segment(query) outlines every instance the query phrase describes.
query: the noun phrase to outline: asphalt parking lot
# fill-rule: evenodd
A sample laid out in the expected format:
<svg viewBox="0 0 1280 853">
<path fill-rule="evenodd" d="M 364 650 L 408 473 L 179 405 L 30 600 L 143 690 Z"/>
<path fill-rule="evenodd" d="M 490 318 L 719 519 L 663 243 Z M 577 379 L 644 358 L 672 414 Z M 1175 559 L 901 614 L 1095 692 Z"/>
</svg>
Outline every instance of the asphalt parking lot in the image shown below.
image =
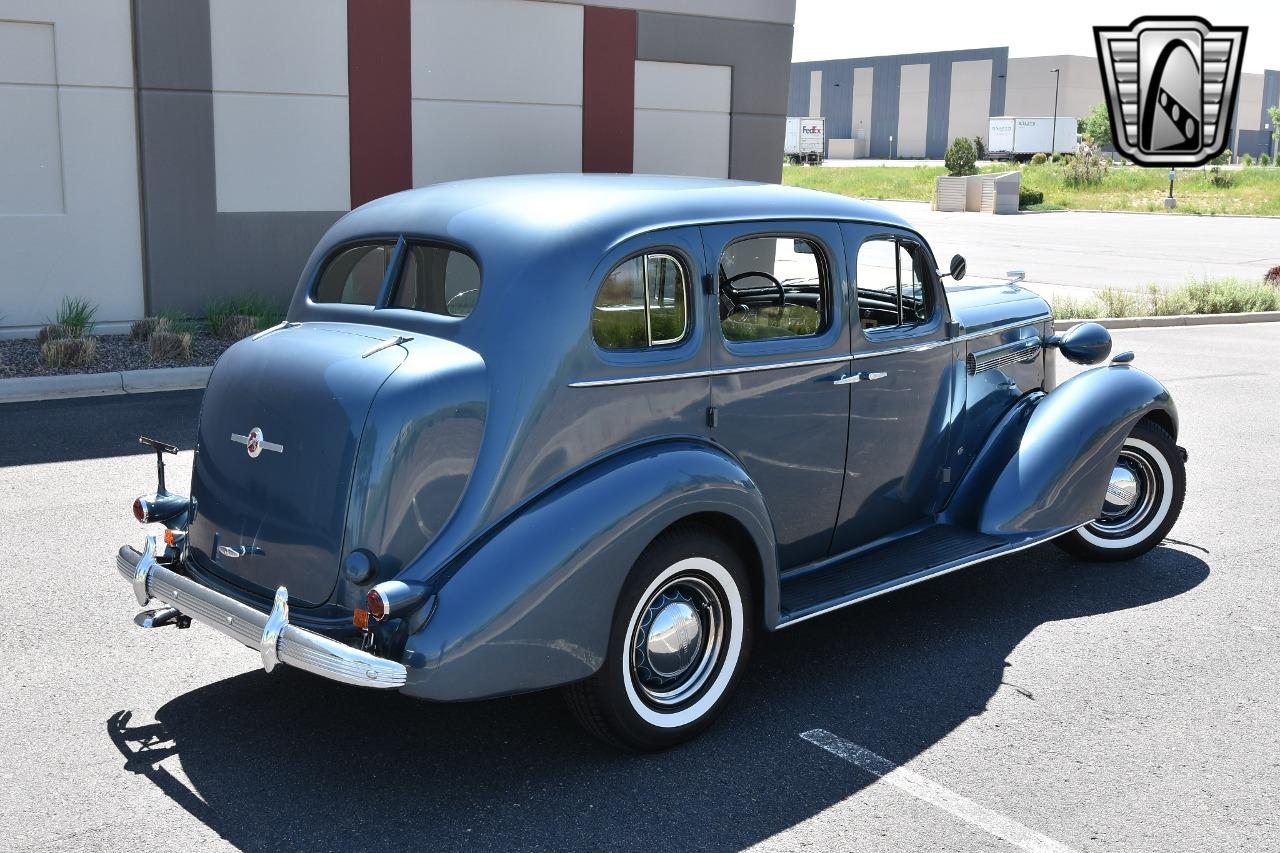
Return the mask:
<svg viewBox="0 0 1280 853">
<path fill-rule="evenodd" d="M 1166 544 L 1131 565 L 1077 564 L 1048 544 L 763 637 L 732 707 L 704 738 L 663 754 L 620 755 L 579 732 L 553 692 L 469 705 L 435 705 L 338 686 L 294 671 L 262 672 L 258 655 L 203 627 L 146 631 L 133 627 L 135 602 L 112 564 L 116 546 L 142 538 L 127 509 L 133 496 L 153 486 L 153 464 L 135 442 L 142 432 L 191 448 L 200 392 L 0 405 L 0 576 L 10 605 L 0 647 L 0 848 L 18 850 L 271 849 L 627 849 L 1203 851 L 1280 850 L 1280 579 L 1275 560 L 1280 492 L 1280 324 L 1117 331 L 1116 348 L 1136 350 L 1138 365 L 1166 381 L 1181 408 L 1183 445 L 1190 449 L 1186 509 Z M 172 467 L 170 484 L 186 482 L 192 457 L 186 450 Z"/>
<path fill-rule="evenodd" d="M 943 270 L 954 253 L 965 255 L 971 276 L 998 278 L 1014 268 L 1027 272 L 1027 284 L 1096 290 L 1104 287 L 1141 288 L 1153 283 L 1173 287 L 1194 279 L 1232 277 L 1258 282 L 1269 268 L 1280 263 L 1280 219 L 1263 217 L 1226 217 L 1074 211 L 1061 211 L 1000 216 L 932 211 L 926 202 L 874 201 L 897 214 L 921 231 L 930 244 Z"/>
</svg>

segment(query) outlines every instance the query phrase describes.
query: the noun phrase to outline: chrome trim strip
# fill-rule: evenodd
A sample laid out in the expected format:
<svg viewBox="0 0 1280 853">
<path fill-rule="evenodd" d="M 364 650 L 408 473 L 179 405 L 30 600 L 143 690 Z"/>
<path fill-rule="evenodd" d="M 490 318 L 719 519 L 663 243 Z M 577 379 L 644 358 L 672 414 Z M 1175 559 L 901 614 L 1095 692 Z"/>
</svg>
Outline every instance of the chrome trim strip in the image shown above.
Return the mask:
<svg viewBox="0 0 1280 853">
<path fill-rule="evenodd" d="M 612 386 L 708 377 L 769 370 L 837 363 L 899 353 L 925 351 L 934 348 L 1028 326 L 1052 319 L 1051 314 L 1035 317 L 958 336 L 886 349 L 801 360 L 716 368 L 667 374 L 656 374 L 606 379 L 584 380 L 569 383 L 568 387 L 579 388 Z"/>
<path fill-rule="evenodd" d="M 803 360 L 748 365 L 666 374 L 596 380 L 587 380 L 570 383 L 569 387 L 577 388 L 635 384 L 651 382 L 696 378 L 752 372 L 839 363 L 848 361 L 853 357 L 847 353 L 842 355 Z"/>
<path fill-rule="evenodd" d="M 1038 334 L 1001 345 L 969 353 L 966 357 L 966 372 L 971 376 L 984 371 L 1000 368 L 1015 363 L 1030 363 L 1039 357 L 1042 347 L 1042 341 Z"/>
<path fill-rule="evenodd" d="M 261 653 L 272 638 L 265 636 L 276 610 L 271 616 L 222 594 L 152 561 L 142 573 L 143 556 L 127 548 L 122 548 L 116 559 L 118 572 L 130 582 L 141 573 L 149 596 Z M 407 682 L 407 668 L 399 662 L 379 657 L 322 635 L 287 623 L 287 617 L 278 620 L 279 633 L 275 637 L 275 654 L 279 661 L 329 679 L 357 686 L 384 689 L 398 689 Z"/>
<path fill-rule="evenodd" d="M 777 624 L 775 630 L 779 630 L 840 609 L 859 603 L 965 568 L 999 557 L 1011 554 L 1039 545 L 1083 527 L 1093 521 L 1084 523 L 1060 532 L 1028 541 L 1015 546 L 984 553 L 974 558 L 968 558 L 927 573 L 909 577 L 905 581 L 853 597 L 793 619 L 781 621 Z"/>
</svg>

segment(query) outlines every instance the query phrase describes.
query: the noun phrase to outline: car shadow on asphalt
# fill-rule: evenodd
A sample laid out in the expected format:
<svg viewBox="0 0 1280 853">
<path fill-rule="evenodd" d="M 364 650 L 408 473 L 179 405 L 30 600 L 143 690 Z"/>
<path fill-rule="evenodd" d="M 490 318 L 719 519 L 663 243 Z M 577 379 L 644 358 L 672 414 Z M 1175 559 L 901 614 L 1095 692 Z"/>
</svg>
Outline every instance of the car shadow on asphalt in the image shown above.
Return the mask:
<svg viewBox="0 0 1280 853">
<path fill-rule="evenodd" d="M 727 711 L 704 736 L 679 748 L 653 755 L 624 755 L 592 741 L 572 723 L 555 691 L 477 703 L 435 704 L 338 685 L 294 671 L 244 673 L 176 697 L 157 710 L 123 710 L 107 720 L 107 733 L 126 758 L 122 770 L 140 774 L 228 842 L 242 849 L 420 846 L 436 849 L 652 848 L 734 850 L 773 836 L 863 789 L 874 777 L 829 757 L 797 736 L 820 726 L 902 765 L 980 713 L 999 690 L 1017 690 L 1017 701 L 1053 701 L 1020 686 L 1009 653 L 1039 625 L 1156 604 L 1191 590 L 1208 577 L 1209 567 L 1196 555 L 1164 546 L 1129 564 L 1078 564 L 1049 545 L 1017 554 L 761 638 L 746 675 Z M 170 772 L 175 754 L 188 783 Z M 133 715 L 158 722 L 132 726 Z"/>
<path fill-rule="evenodd" d="M 185 450 L 194 447 L 197 421 L 203 390 L 191 390 L 43 401 L 0 405 L 0 467 L 103 458 L 153 453 L 137 441 L 139 435 L 150 435 Z"/>
</svg>

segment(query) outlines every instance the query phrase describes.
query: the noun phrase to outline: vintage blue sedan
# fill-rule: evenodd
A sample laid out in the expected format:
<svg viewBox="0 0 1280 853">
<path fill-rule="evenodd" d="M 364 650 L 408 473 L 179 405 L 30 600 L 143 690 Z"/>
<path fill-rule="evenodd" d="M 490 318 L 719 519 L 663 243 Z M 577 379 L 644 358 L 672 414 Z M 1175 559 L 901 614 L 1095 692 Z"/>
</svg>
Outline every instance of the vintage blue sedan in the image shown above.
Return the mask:
<svg viewBox="0 0 1280 853">
<path fill-rule="evenodd" d="M 122 546 L 116 563 L 145 609 L 135 620 L 148 627 L 198 621 L 258 650 L 267 671 L 282 663 L 339 681 L 438 701 L 468 700 L 564 686 L 572 710 L 590 732 L 625 748 L 662 749 L 700 732 L 725 705 L 758 631 L 778 629 L 973 564 L 1052 540 L 1088 560 L 1131 559 L 1158 544 L 1178 517 L 1186 483 L 1175 407 L 1165 387 L 1120 355 L 1055 387 L 1055 357 L 1099 365 L 1111 356 L 1108 332 L 1091 323 L 1056 336 L 1047 303 L 1015 283 L 966 286 L 959 256 L 941 274 L 927 242 L 904 221 L 874 206 L 826 193 L 747 183 L 661 176 L 514 176 L 458 182 L 391 195 L 352 211 L 329 230 L 307 263 L 284 323 L 233 345 L 214 367 L 204 399 L 189 498 L 166 490 L 159 441 L 160 487 L 133 504 L 139 521 L 165 526 L 141 551 Z"/>
</svg>

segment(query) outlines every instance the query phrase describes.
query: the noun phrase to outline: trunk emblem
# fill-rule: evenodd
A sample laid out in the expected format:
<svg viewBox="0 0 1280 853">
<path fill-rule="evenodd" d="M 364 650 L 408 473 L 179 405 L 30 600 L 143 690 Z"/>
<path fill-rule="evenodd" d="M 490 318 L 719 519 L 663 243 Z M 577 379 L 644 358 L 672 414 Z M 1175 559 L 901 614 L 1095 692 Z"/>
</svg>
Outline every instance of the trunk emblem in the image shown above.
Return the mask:
<svg viewBox="0 0 1280 853">
<path fill-rule="evenodd" d="M 259 427 L 255 427 L 246 435 L 231 433 L 231 440 L 246 445 L 248 455 L 252 458 L 257 458 L 264 449 L 279 453 L 283 453 L 284 449 L 283 445 L 266 441 L 262 429 Z"/>
</svg>

